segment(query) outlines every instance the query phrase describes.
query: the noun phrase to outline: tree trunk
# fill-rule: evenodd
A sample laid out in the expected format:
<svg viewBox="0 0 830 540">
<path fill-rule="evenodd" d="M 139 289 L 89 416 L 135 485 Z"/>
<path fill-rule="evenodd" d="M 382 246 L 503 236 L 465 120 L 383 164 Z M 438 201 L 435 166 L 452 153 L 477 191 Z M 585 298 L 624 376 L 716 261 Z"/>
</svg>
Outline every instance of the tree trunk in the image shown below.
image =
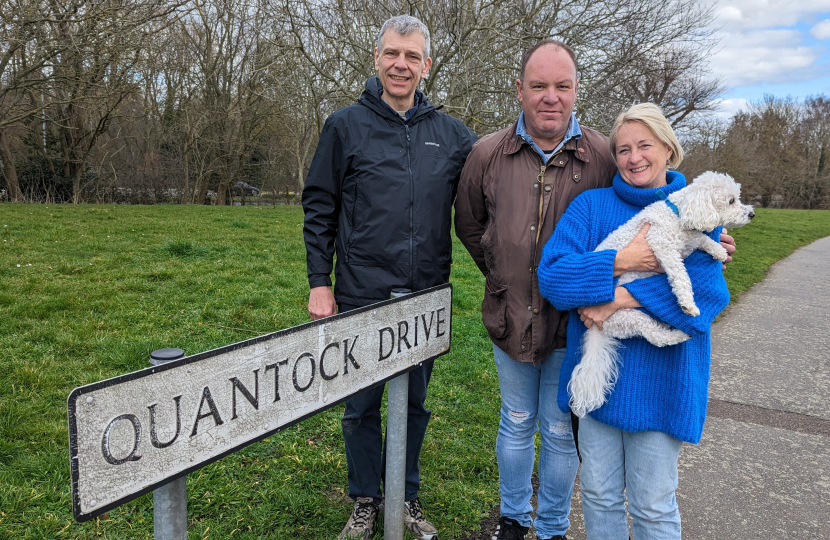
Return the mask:
<svg viewBox="0 0 830 540">
<path fill-rule="evenodd" d="M 6 181 L 8 192 L 9 201 L 19 202 L 23 202 L 23 195 L 20 189 L 14 161 L 9 147 L 7 138 L 4 131 L 0 130 L 0 156 L 3 166 L 2 171 Z"/>
<path fill-rule="evenodd" d="M 184 187 L 181 199 L 181 204 L 187 204 L 190 199 L 189 194 L 189 162 L 187 154 L 185 154 L 184 159 Z"/>
<path fill-rule="evenodd" d="M 81 179 L 83 172 L 83 168 L 78 167 L 75 172 L 73 176 L 73 204 L 81 204 Z"/>
<path fill-rule="evenodd" d="M 232 179 L 232 175 L 227 165 L 221 168 L 222 171 L 219 184 L 217 188 L 216 205 L 232 204 L 231 189 L 230 187 Z"/>
</svg>

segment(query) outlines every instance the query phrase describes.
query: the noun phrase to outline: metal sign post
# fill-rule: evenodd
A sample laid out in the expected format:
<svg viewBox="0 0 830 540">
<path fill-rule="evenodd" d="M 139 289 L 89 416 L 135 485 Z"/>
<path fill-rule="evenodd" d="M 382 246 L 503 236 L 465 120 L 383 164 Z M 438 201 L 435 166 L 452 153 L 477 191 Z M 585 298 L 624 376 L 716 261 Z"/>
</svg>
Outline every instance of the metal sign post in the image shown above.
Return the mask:
<svg viewBox="0 0 830 540">
<path fill-rule="evenodd" d="M 384 481 L 384 540 L 403 540 L 404 528 L 404 512 L 408 404 L 408 392 L 409 374 L 408 372 L 391 379 L 387 386 L 387 424 L 386 447 L 386 467 Z M 407 289 L 396 289 L 392 291 L 391 298 L 398 298 L 408 295 L 411 291 Z"/>
<path fill-rule="evenodd" d="M 153 495 L 154 533 L 154 540 L 187 540 L 187 476 L 184 475 L 154 490 Z M 167 348 L 154 351 L 151 355 L 150 364 L 156 366 L 162 365 L 168 362 L 184 358 L 184 350 L 176 348 Z"/>
<path fill-rule="evenodd" d="M 186 491 L 184 476 L 191 472 L 342 402 L 363 389 L 382 384 L 450 351 L 452 288 L 447 284 L 203 353 L 171 361 L 135 372 L 74 389 L 67 400 L 74 517 L 84 522 L 139 496 L 182 478 L 180 492 Z"/>
</svg>

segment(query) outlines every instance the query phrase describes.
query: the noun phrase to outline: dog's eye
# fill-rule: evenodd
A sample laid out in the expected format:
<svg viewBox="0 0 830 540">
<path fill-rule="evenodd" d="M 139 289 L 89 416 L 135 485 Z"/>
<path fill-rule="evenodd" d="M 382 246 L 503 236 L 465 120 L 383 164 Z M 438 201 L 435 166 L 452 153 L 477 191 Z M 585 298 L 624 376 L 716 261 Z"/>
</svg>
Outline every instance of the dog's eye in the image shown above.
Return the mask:
<svg viewBox="0 0 830 540">
<path fill-rule="evenodd" d="M 735 198 L 733 197 L 729 199 L 729 204 L 731 205 L 735 203 Z"/>
</svg>

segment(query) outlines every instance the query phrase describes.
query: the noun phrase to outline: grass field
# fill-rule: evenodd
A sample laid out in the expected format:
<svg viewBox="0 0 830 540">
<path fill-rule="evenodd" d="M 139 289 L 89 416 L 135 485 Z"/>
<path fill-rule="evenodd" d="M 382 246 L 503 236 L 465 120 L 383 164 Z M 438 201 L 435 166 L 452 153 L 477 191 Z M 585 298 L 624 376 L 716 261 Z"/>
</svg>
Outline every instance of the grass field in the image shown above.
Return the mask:
<svg viewBox="0 0 830 540">
<path fill-rule="evenodd" d="M 151 350 L 174 346 L 192 354 L 307 322 L 304 249 L 301 234 L 302 210 L 297 207 L 110 206 L 0 205 L 0 538 L 152 538 L 152 496 L 145 495 L 85 524 L 72 520 L 66 413 L 66 397 L 75 387 L 146 367 Z M 297 426 L 207 466 L 188 477 L 189 538 L 335 538 L 350 512 L 338 406 Z M 499 405 L 497 380 L 490 344 L 478 317 L 484 279 L 457 240 L 454 265 L 453 350 L 436 363 L 428 403 L 434 413 L 422 454 L 422 502 L 444 538 L 462 538 L 498 500 L 498 477 L 494 449 Z M 830 235 L 830 211 L 759 210 L 753 223 L 735 233 L 740 251 L 725 273 L 734 297 L 762 278 L 770 264 L 815 239 Z"/>
</svg>

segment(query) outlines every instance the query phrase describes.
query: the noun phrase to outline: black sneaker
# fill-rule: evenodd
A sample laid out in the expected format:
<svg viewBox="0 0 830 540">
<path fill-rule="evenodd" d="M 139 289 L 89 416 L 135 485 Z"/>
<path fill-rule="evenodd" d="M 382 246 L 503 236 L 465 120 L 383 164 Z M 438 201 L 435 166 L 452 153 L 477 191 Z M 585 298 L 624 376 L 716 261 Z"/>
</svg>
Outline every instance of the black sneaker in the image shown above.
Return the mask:
<svg viewBox="0 0 830 540">
<path fill-rule="evenodd" d="M 372 535 L 375 521 L 379 513 L 379 507 L 375 505 L 371 497 L 358 497 L 355 501 L 353 511 L 345 527 L 338 537 L 338 540 L 352 539 L 369 540 Z"/>
<path fill-rule="evenodd" d="M 502 516 L 494 533 L 490 540 L 524 540 L 529 528 L 522 526 L 516 521 Z"/>
<path fill-rule="evenodd" d="M 425 519 L 419 497 L 404 503 L 404 525 L 417 540 L 437 540 L 437 530 L 430 522 Z"/>
<path fill-rule="evenodd" d="M 537 539 L 540 540 L 568 540 L 566 536 L 567 535 L 556 535 L 548 539 L 541 539 L 543 538 L 537 536 Z"/>
</svg>

